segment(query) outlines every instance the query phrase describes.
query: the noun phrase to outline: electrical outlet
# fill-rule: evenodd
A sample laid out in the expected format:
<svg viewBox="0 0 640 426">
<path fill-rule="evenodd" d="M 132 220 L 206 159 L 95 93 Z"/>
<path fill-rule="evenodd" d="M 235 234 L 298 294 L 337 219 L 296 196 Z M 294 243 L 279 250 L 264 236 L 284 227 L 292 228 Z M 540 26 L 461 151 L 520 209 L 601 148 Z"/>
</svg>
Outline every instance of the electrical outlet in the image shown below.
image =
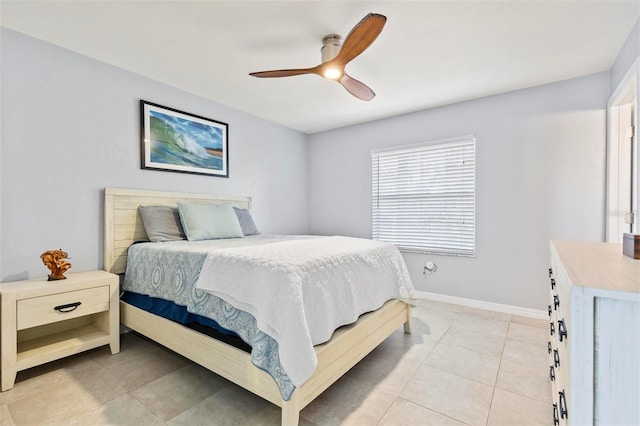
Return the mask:
<svg viewBox="0 0 640 426">
<path fill-rule="evenodd" d="M 437 266 L 434 262 L 430 261 L 427 261 L 423 270 L 423 274 L 426 275 L 427 273 L 431 274 L 436 272 L 437 270 Z"/>
</svg>

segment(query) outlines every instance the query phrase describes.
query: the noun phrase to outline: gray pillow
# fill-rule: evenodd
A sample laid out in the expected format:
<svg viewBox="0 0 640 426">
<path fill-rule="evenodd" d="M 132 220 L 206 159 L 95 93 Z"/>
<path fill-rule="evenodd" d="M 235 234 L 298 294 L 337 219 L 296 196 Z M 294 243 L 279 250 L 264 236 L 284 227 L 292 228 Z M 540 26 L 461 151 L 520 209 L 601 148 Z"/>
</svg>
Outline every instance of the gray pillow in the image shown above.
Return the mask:
<svg viewBox="0 0 640 426">
<path fill-rule="evenodd" d="M 251 215 L 247 209 L 243 209 L 235 207 L 234 206 L 234 210 L 239 220 L 242 231 L 245 236 L 251 235 L 255 235 L 260 233 L 257 228 L 255 224 Z"/>
<path fill-rule="evenodd" d="M 141 206 L 139 208 L 145 230 L 150 241 L 154 242 L 180 240 L 187 239 L 180 221 L 180 217 L 177 208 L 168 206 Z"/>
</svg>

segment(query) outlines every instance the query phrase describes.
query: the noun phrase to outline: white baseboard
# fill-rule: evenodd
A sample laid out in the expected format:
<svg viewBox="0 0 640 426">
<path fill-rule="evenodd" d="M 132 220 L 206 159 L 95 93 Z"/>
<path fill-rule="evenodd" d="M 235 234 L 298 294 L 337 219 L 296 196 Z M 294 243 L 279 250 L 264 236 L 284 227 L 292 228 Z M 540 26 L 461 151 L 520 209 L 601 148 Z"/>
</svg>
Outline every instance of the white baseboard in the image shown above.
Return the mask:
<svg viewBox="0 0 640 426">
<path fill-rule="evenodd" d="M 414 293 L 417 298 L 460 305 L 510 314 L 539 319 L 547 319 L 549 314 L 545 311 L 509 305 L 500 304 L 478 300 L 445 295 L 420 291 L 415 291 Z"/>
</svg>

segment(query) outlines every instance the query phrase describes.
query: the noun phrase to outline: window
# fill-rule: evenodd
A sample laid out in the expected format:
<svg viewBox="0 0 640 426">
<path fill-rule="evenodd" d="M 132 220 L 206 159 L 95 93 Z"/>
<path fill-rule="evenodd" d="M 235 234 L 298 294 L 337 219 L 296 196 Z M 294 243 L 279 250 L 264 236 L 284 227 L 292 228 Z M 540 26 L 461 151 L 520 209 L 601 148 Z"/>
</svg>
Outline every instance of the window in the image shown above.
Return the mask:
<svg viewBox="0 0 640 426">
<path fill-rule="evenodd" d="M 372 238 L 394 243 L 401 251 L 470 256 L 475 256 L 475 138 L 470 136 L 455 138 L 384 150 L 372 150 Z"/>
</svg>

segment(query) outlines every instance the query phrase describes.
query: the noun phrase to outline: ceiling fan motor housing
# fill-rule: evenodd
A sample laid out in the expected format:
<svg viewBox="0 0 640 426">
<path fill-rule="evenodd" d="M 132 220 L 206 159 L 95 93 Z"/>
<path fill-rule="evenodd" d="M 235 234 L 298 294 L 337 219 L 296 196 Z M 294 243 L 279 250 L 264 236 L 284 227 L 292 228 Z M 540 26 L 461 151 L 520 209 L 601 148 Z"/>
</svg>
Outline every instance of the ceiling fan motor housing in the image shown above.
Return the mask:
<svg viewBox="0 0 640 426">
<path fill-rule="evenodd" d="M 323 45 L 321 49 L 321 62 L 324 63 L 333 59 L 334 59 L 339 52 L 342 46 L 343 39 L 340 35 L 334 34 L 330 34 L 323 37 L 322 42 Z"/>
</svg>

